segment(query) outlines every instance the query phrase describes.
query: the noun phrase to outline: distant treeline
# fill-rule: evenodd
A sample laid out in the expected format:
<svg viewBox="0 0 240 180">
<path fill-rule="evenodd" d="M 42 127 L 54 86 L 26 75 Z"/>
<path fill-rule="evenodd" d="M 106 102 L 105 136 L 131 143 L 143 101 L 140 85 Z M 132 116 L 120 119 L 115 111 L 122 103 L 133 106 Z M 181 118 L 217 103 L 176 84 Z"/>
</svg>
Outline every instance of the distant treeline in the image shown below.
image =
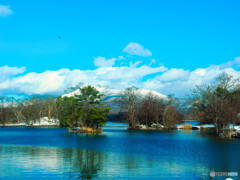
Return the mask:
<svg viewBox="0 0 240 180">
<path fill-rule="evenodd" d="M 56 97 L 48 95 L 44 95 L 46 96 L 35 96 L 27 97 L 19 99 L 16 99 L 12 97 L 8 97 L 4 96 L 0 97 L 0 124 L 7 124 L 24 123 L 28 123 L 28 125 L 30 121 L 35 121 L 43 117 L 48 117 L 49 119 L 54 118 L 52 117 L 58 118 L 58 108 L 56 102 Z"/>
<path fill-rule="evenodd" d="M 45 116 L 49 118 L 59 118 L 61 126 L 88 126 L 98 128 L 106 124 L 107 119 L 120 122 L 128 122 L 130 127 L 134 128 L 140 125 L 144 125 L 149 126 L 153 124 L 162 124 L 166 129 L 170 129 L 178 123 L 182 122 L 183 116 L 178 109 L 178 99 L 171 94 L 166 98 L 162 99 L 157 96 L 151 91 L 144 96 L 140 94 L 137 87 L 133 86 L 121 91 L 115 98 L 114 103 L 121 108 L 118 114 L 114 115 L 109 115 L 110 107 L 105 103 L 106 96 L 106 92 L 100 93 L 94 87 L 90 86 L 83 87 L 78 86 L 67 89 L 69 96 L 60 97 L 48 96 L 34 96 L 21 99 L 17 99 L 4 97 L 0 97 L 0 124 L 27 122 L 38 119 Z M 189 105 L 184 114 L 189 119 L 196 118 L 203 124 L 215 124 L 216 134 L 223 133 L 228 133 L 230 130 L 229 123 L 240 124 L 240 81 L 225 73 L 222 73 L 211 83 L 198 86 L 192 90 L 192 94 L 188 96 L 188 101 Z M 72 93 L 76 90 L 79 90 L 79 95 Z"/>
<path fill-rule="evenodd" d="M 56 97 L 48 95 L 42 96 L 33 96 L 20 99 L 15 99 L 11 97 L 0 97 L 0 124 L 28 123 L 46 116 L 50 119 L 52 118 L 59 119 L 61 126 L 87 126 L 95 128 L 98 128 L 106 124 L 108 118 L 114 121 L 121 121 L 129 122 L 130 127 L 134 127 L 141 124 L 148 126 L 154 123 L 163 125 L 167 128 L 171 128 L 177 123 L 182 122 L 182 117 L 176 107 L 177 105 L 177 99 L 172 97 L 174 96 L 169 94 L 168 99 L 162 99 L 156 96 L 151 92 L 143 97 L 137 92 L 138 88 L 133 86 L 123 90 L 115 100 L 114 103 L 121 107 L 120 112 L 116 115 L 109 115 L 110 108 L 105 103 L 105 93 L 101 94 L 92 86 L 87 86 L 82 88 L 78 87 L 72 87 L 65 91 L 71 93 L 79 88 L 80 95 L 63 96 Z"/>
</svg>

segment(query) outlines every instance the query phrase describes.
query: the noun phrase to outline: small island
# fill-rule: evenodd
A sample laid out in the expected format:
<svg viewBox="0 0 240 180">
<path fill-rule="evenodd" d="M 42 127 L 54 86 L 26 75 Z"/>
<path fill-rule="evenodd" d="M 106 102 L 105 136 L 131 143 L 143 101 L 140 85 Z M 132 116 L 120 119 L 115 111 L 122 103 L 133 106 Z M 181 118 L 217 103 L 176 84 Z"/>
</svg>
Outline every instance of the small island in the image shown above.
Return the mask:
<svg viewBox="0 0 240 180">
<path fill-rule="evenodd" d="M 185 110 L 182 106 L 183 101 L 175 98 L 173 94 L 166 96 L 151 90 L 140 89 L 134 86 L 129 87 L 122 91 L 116 90 L 111 92 L 114 96 L 108 94 L 108 89 L 99 86 L 82 85 L 80 82 L 76 87 L 71 87 L 66 90 L 66 94 L 56 97 L 48 95 L 40 96 L 31 96 L 21 99 L 15 99 L 11 97 L 0 97 L 0 126 L 24 126 L 28 127 L 47 126 L 47 127 L 54 126 L 67 127 L 69 132 L 96 134 L 103 132 L 102 127 L 106 125 L 107 121 L 120 122 L 127 122 L 129 125 L 128 130 L 147 130 L 151 131 L 168 130 L 175 130 L 179 129 L 186 130 L 212 130 L 217 136 L 230 138 L 233 137 L 239 137 L 240 133 L 240 128 L 236 125 L 240 125 L 240 110 L 239 106 L 240 98 L 240 87 L 238 80 L 223 72 L 213 83 L 208 85 L 196 86 L 191 96 L 188 96 L 188 99 L 184 101 L 185 105 Z M 200 124 L 196 126 L 189 124 L 184 124 L 184 119 L 196 119 Z"/>
</svg>

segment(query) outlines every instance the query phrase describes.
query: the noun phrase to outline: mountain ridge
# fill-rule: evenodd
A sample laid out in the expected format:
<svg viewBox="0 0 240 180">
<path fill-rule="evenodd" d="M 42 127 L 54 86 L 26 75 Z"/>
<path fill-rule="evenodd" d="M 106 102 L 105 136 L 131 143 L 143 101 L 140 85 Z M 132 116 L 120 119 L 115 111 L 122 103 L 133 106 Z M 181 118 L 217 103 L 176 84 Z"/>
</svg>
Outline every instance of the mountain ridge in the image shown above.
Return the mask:
<svg viewBox="0 0 240 180">
<path fill-rule="evenodd" d="M 119 90 L 115 89 L 105 88 L 98 86 L 92 86 L 98 91 L 105 94 L 105 105 L 109 107 L 111 107 L 110 113 L 118 113 L 121 107 L 120 106 L 115 104 L 114 101 L 115 98 L 118 97 L 119 97 L 120 93 L 124 91 L 125 90 Z M 137 90 L 141 96 L 142 94 L 143 98 L 144 96 L 151 92 L 154 95 L 162 99 L 166 100 L 169 98 L 165 95 L 152 90 L 143 89 L 139 89 Z M 67 94 L 62 95 L 62 97 L 70 97 L 75 95 L 79 95 L 80 94 L 80 90 L 78 89 L 74 91 Z M 181 105 L 180 109 L 184 109 L 185 103 L 186 100 L 180 100 L 179 104 Z M 89 85 L 87 83 L 80 87 L 82 88 Z"/>
<path fill-rule="evenodd" d="M 119 90 L 115 89 L 105 88 L 98 86 L 93 86 L 95 89 L 101 93 L 105 94 L 106 97 L 118 97 L 122 91 L 125 91 L 123 90 Z M 152 90 L 142 89 L 137 89 L 139 90 L 135 90 L 141 95 L 144 96 L 151 92 L 154 95 L 158 97 L 166 100 L 167 98 L 167 96 L 165 95 Z M 62 97 L 66 97 L 64 96 L 70 97 L 75 95 L 79 95 L 80 94 L 80 90 L 78 89 L 74 91 L 67 94 L 62 95 Z M 82 88 L 88 85 L 88 83 L 87 83 L 80 88 Z"/>
</svg>

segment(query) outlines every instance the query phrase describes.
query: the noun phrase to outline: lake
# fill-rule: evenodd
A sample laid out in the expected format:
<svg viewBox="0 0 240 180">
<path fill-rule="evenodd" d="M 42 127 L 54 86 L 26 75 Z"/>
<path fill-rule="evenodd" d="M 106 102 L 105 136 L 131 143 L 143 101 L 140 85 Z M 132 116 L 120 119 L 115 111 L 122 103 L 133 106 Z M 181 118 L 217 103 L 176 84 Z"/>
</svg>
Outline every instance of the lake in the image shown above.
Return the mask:
<svg viewBox="0 0 240 180">
<path fill-rule="evenodd" d="M 112 123 L 110 121 L 104 129 L 104 133 L 100 135 L 89 135 L 77 133 L 68 133 L 66 128 L 39 128 L 17 127 L 0 127 L 0 179 L 225 179 L 228 177 L 210 177 L 210 172 L 236 172 L 240 173 L 240 139 L 224 139 L 216 137 L 206 131 L 194 130 L 154 131 L 127 131 L 127 124 L 121 123 Z M 240 179 L 237 175 L 231 179 Z"/>
</svg>

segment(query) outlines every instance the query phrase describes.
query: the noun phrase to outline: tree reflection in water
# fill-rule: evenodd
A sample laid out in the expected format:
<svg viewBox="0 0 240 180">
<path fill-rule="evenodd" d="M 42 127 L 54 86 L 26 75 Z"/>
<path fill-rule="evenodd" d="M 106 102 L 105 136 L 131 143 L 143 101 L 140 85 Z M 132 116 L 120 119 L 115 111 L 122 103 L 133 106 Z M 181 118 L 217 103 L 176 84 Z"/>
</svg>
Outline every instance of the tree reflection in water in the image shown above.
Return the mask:
<svg viewBox="0 0 240 180">
<path fill-rule="evenodd" d="M 70 164 L 72 168 L 70 173 L 69 174 L 70 177 L 73 178 L 80 177 L 78 178 L 87 179 L 92 179 L 92 178 L 97 176 L 99 172 L 100 171 L 104 168 L 102 168 L 103 157 L 103 153 L 96 151 L 84 149 L 64 149 L 69 156 L 69 157 L 64 160 L 69 160 Z"/>
<path fill-rule="evenodd" d="M 18 176 L 20 172 L 26 172 L 26 168 L 32 176 L 34 172 L 39 173 L 38 170 L 44 174 L 60 174 L 65 177 L 66 176 L 70 178 L 91 179 L 98 176 L 99 172 L 103 170 L 102 164 L 104 156 L 102 152 L 84 149 L 62 148 L 28 146 L 24 146 L 0 145 L 0 159 L 8 159 L 8 162 L 5 162 L 1 165 L 5 165 L 11 173 L 12 168 L 16 166 L 22 168 L 21 170 L 18 170 L 18 174 L 16 174 L 16 171 L 12 172 Z M 1 174 L 4 176 L 8 176 L 8 173 L 4 172 L 7 174 Z M 2 173 L 2 168 L 0 170 Z M 28 175 L 23 176 L 29 176 Z"/>
<path fill-rule="evenodd" d="M 27 179 L 105 179 L 116 179 L 120 178 L 133 179 L 148 179 L 152 174 L 157 179 L 179 178 L 180 179 L 211 179 L 209 175 L 210 171 L 221 172 L 236 172 L 240 168 L 238 152 L 236 150 L 239 145 L 239 141 L 231 140 L 231 144 L 229 140 L 210 138 L 202 138 L 199 140 L 189 138 L 181 141 L 186 146 L 183 146 L 174 139 L 163 139 L 161 144 L 157 147 L 161 154 L 156 156 L 154 149 L 148 147 L 148 153 L 142 154 L 143 149 L 129 146 L 135 153 L 129 153 L 103 152 L 85 149 L 73 148 L 49 147 L 10 145 L 0 145 L 0 178 L 5 179 L 17 179 L 17 177 L 23 177 Z M 239 180 L 239 177 L 234 178 Z M 182 138 L 181 134 L 178 135 Z"/>
</svg>

